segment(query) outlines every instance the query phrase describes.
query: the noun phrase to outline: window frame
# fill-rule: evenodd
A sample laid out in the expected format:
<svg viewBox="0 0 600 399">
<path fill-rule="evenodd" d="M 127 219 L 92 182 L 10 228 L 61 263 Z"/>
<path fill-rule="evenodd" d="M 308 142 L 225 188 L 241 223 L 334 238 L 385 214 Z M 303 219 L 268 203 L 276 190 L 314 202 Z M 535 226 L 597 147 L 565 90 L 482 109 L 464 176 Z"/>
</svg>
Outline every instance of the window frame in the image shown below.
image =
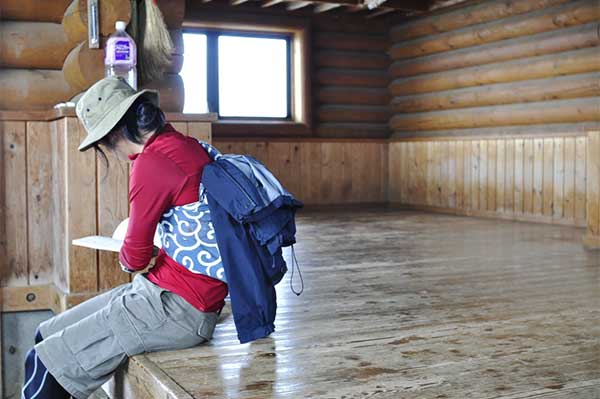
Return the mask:
<svg viewBox="0 0 600 399">
<path fill-rule="evenodd" d="M 207 44 L 206 49 L 207 74 L 206 78 L 207 84 L 207 99 L 209 112 L 216 113 L 221 120 L 241 121 L 246 120 L 292 121 L 293 120 L 292 109 L 292 50 L 291 52 L 293 38 L 291 34 L 273 32 L 253 32 L 241 31 L 230 29 L 213 29 L 187 28 L 183 30 L 183 34 L 202 34 L 206 35 Z M 219 71 L 219 60 L 218 39 L 222 36 L 247 37 L 253 38 L 280 39 L 285 40 L 286 44 L 286 116 L 282 117 L 256 116 L 224 116 L 220 114 Z"/>
<path fill-rule="evenodd" d="M 187 15 L 182 27 L 185 32 L 204 33 L 208 31 L 222 31 L 239 35 L 259 35 L 263 37 L 281 37 L 286 35 L 290 38 L 288 48 L 288 60 L 289 84 L 288 97 L 289 118 L 265 117 L 220 117 L 213 125 L 213 134 L 217 137 L 227 137 L 254 136 L 258 137 L 305 136 L 311 136 L 312 116 L 310 66 L 310 22 L 308 18 L 259 16 L 260 18 L 247 14 L 217 13 L 206 10 L 196 16 L 194 12 Z M 218 65 L 219 60 L 212 60 Z M 207 52 L 209 44 L 207 36 Z"/>
</svg>

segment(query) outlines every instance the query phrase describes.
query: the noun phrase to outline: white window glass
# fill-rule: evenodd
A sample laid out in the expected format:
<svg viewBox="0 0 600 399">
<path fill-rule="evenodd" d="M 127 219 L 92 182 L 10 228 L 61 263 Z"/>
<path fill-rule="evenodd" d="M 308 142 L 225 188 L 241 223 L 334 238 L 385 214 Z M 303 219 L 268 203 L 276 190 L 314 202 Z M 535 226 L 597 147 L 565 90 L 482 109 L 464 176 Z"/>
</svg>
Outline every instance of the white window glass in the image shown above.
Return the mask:
<svg viewBox="0 0 600 399">
<path fill-rule="evenodd" d="M 222 35 L 218 39 L 219 100 L 219 111 L 221 116 L 228 117 L 273 117 L 286 118 L 288 109 L 287 98 L 287 43 L 286 39 L 262 38 Z"/>
<path fill-rule="evenodd" d="M 183 38 L 185 51 L 184 58 L 184 63 L 180 74 L 183 80 L 185 92 L 184 113 L 204 113 L 208 112 L 207 94 L 207 39 L 206 34 L 184 33 Z"/>
</svg>

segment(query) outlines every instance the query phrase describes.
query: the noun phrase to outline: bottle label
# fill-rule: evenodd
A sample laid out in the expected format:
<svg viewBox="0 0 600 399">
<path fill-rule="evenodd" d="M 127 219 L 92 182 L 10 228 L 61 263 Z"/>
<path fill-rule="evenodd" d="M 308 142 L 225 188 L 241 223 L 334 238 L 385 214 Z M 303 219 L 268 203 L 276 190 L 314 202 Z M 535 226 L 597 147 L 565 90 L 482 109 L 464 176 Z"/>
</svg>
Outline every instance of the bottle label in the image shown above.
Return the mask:
<svg viewBox="0 0 600 399">
<path fill-rule="evenodd" d="M 115 61 L 128 61 L 132 58 L 131 57 L 130 51 L 131 49 L 129 41 L 125 40 L 120 40 L 115 42 L 114 49 L 114 53 Z"/>
</svg>

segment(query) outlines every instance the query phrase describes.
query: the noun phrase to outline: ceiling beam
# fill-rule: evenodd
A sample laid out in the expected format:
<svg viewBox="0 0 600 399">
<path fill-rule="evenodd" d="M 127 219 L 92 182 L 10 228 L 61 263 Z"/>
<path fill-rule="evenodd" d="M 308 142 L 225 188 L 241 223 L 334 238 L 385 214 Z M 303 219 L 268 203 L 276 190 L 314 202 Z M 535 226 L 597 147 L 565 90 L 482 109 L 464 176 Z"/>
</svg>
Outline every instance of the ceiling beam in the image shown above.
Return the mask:
<svg viewBox="0 0 600 399">
<path fill-rule="evenodd" d="M 423 12 L 428 10 L 432 2 L 431 0 L 388 0 L 384 2 L 385 8 L 389 8 L 397 10 L 406 11 L 412 11 Z M 366 8 L 367 0 L 313 0 L 314 3 L 329 3 L 352 6 L 361 6 Z"/>
<path fill-rule="evenodd" d="M 349 13 L 353 13 L 358 12 L 365 10 L 366 7 L 363 5 L 344 5 L 346 9 Z"/>
<path fill-rule="evenodd" d="M 269 0 L 262 4 L 261 7 L 265 8 L 273 6 L 284 2 L 284 0 Z"/>
<path fill-rule="evenodd" d="M 368 14 L 365 18 L 368 19 L 377 18 L 375 17 L 381 16 L 397 10 L 390 8 L 379 8 L 374 11 Z"/>
<path fill-rule="evenodd" d="M 341 4 L 329 3 L 320 3 L 315 6 L 314 11 L 316 13 L 322 13 L 342 6 Z"/>
<path fill-rule="evenodd" d="M 295 1 L 293 2 L 288 2 L 287 9 L 289 11 L 297 10 L 298 9 L 303 8 L 312 4 L 314 3 L 311 1 Z"/>
<path fill-rule="evenodd" d="M 423 12 L 428 11 L 433 2 L 432 0 L 387 0 L 384 4 L 385 8 L 390 8 L 395 10 L 408 11 L 412 11 Z"/>
</svg>

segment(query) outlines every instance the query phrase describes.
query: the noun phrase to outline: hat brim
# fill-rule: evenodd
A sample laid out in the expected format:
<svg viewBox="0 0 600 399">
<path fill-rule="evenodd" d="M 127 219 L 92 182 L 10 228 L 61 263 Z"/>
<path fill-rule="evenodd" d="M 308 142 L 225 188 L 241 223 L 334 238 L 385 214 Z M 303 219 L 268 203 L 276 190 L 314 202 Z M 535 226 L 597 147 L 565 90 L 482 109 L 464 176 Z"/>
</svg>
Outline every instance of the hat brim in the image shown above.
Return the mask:
<svg viewBox="0 0 600 399">
<path fill-rule="evenodd" d="M 106 114 L 100 121 L 94 129 L 94 135 L 88 134 L 86 138 L 82 141 L 78 148 L 79 151 L 85 151 L 92 147 L 97 142 L 107 135 L 116 125 L 122 118 L 137 99 L 143 96 L 145 97 L 156 106 L 159 107 L 159 96 L 158 92 L 154 90 L 145 89 L 129 97 L 124 100 Z"/>
</svg>

